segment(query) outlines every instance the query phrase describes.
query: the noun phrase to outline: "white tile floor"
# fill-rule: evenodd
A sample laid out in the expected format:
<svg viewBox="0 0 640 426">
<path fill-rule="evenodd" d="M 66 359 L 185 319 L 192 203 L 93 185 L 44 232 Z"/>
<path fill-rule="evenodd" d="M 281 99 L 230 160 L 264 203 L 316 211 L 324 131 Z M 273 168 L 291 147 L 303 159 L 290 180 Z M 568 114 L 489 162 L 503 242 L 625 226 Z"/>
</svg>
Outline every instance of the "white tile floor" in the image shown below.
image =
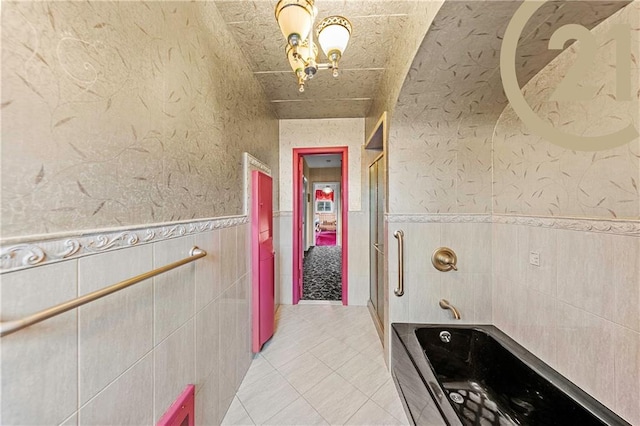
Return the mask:
<svg viewBox="0 0 640 426">
<path fill-rule="evenodd" d="M 368 311 L 366 307 L 348 307 L 332 305 L 281 305 L 276 315 L 276 331 L 274 336 L 254 359 L 223 421 L 222 425 L 406 425 L 408 422 L 393 382 L 384 362 L 381 344 Z"/>
</svg>

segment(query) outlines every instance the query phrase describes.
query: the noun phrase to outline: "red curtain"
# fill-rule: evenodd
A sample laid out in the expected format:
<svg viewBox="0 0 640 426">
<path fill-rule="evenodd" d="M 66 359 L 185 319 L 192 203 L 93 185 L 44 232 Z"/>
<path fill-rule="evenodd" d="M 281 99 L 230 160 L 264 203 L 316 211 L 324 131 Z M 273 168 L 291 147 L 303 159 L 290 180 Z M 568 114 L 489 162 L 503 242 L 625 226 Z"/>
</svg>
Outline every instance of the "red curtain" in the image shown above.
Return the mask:
<svg viewBox="0 0 640 426">
<path fill-rule="evenodd" d="M 333 202 L 334 200 L 334 191 L 329 192 L 331 193 L 326 193 L 322 190 L 316 190 L 315 192 L 315 196 L 316 200 L 323 201 L 327 200 Z"/>
</svg>

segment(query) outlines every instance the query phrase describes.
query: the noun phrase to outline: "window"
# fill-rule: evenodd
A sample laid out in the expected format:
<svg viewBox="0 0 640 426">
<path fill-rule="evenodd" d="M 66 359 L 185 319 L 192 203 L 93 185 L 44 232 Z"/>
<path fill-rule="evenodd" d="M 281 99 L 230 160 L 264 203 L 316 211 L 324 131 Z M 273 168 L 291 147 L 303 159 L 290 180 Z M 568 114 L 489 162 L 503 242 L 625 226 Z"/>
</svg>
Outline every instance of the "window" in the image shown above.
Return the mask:
<svg viewBox="0 0 640 426">
<path fill-rule="evenodd" d="M 317 201 L 316 204 L 316 211 L 319 212 L 332 212 L 333 210 L 333 202 L 329 201 Z"/>
</svg>

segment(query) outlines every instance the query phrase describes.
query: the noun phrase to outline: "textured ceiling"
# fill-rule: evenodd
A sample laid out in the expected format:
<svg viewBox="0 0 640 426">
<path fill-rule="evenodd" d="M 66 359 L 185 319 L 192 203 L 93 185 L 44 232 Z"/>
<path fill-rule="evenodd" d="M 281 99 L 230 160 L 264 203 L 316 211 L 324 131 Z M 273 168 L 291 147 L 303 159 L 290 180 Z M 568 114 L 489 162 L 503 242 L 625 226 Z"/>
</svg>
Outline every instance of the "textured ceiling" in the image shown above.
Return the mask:
<svg viewBox="0 0 640 426">
<path fill-rule="evenodd" d="M 305 92 L 299 94 L 295 77 L 288 64 L 284 51 L 286 44 L 273 15 L 277 0 L 216 0 L 215 2 L 280 119 L 312 118 L 364 117 L 368 111 L 391 55 L 400 42 L 413 2 L 409 0 L 316 0 L 318 15 L 316 22 L 329 15 L 342 15 L 350 19 L 353 25 L 353 34 L 340 65 L 342 73 L 336 80 L 328 70 L 319 71 L 315 78 L 307 83 Z M 451 117 L 450 112 L 473 109 L 500 113 L 506 104 L 499 73 L 499 55 L 502 36 L 507 25 L 522 1 L 469 1 L 447 0 L 429 29 L 413 63 L 399 101 L 406 109 L 406 103 L 419 103 L 413 113 L 422 110 L 434 115 L 439 111 Z M 590 29 L 625 5 L 628 1 L 549 1 L 528 21 L 518 47 L 517 72 L 521 87 L 560 52 L 548 49 L 549 36 L 560 26 L 571 23 L 581 24 Z M 327 62 L 324 54 L 320 52 L 319 62 Z"/>
<path fill-rule="evenodd" d="M 318 9 L 317 25 L 325 16 L 340 15 L 347 17 L 353 24 L 352 37 L 340 63 L 341 72 L 339 78 L 333 78 L 329 70 L 320 70 L 313 80 L 307 81 L 305 93 L 299 93 L 296 78 L 290 68 L 284 52 L 286 43 L 275 19 L 274 12 L 277 0 L 215 0 L 216 5 L 239 45 L 277 114 L 281 119 L 312 118 L 364 117 L 370 106 L 395 42 L 398 42 L 411 7 L 411 1 L 363 0 L 317 0 L 315 4 Z M 327 62 L 326 58 L 320 49 L 319 62 Z"/>
<path fill-rule="evenodd" d="M 502 87 L 499 58 L 503 35 L 511 18 L 520 5 L 522 1 L 448 1 L 443 5 L 426 35 L 414 59 L 400 95 L 396 112 L 411 120 L 419 119 L 433 122 L 457 120 L 464 116 L 471 120 L 487 122 L 495 121 L 506 105 L 507 100 Z M 630 2 L 628 1 L 595 1 L 550 1 L 543 5 L 528 22 L 523 31 L 518 46 L 516 61 L 516 72 L 521 87 L 559 54 L 561 50 L 548 50 L 550 36 L 560 27 L 567 24 L 579 24 L 591 29 Z"/>
<path fill-rule="evenodd" d="M 340 154 L 315 154 L 311 155 L 305 155 L 304 158 L 309 168 L 329 168 L 340 167 L 342 158 Z"/>
</svg>

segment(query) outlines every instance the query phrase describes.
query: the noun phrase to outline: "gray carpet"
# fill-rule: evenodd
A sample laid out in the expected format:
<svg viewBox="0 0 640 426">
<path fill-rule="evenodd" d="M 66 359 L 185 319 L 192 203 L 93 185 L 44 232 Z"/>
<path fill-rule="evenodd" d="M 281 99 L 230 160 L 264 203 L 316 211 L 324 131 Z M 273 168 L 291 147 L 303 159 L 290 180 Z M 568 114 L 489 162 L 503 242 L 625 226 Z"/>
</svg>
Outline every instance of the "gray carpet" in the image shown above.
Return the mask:
<svg viewBox="0 0 640 426">
<path fill-rule="evenodd" d="M 325 300 L 340 301 L 342 296 L 341 271 L 341 246 L 316 246 L 311 247 L 303 262 L 303 292 L 302 299 L 307 300 Z"/>
</svg>

